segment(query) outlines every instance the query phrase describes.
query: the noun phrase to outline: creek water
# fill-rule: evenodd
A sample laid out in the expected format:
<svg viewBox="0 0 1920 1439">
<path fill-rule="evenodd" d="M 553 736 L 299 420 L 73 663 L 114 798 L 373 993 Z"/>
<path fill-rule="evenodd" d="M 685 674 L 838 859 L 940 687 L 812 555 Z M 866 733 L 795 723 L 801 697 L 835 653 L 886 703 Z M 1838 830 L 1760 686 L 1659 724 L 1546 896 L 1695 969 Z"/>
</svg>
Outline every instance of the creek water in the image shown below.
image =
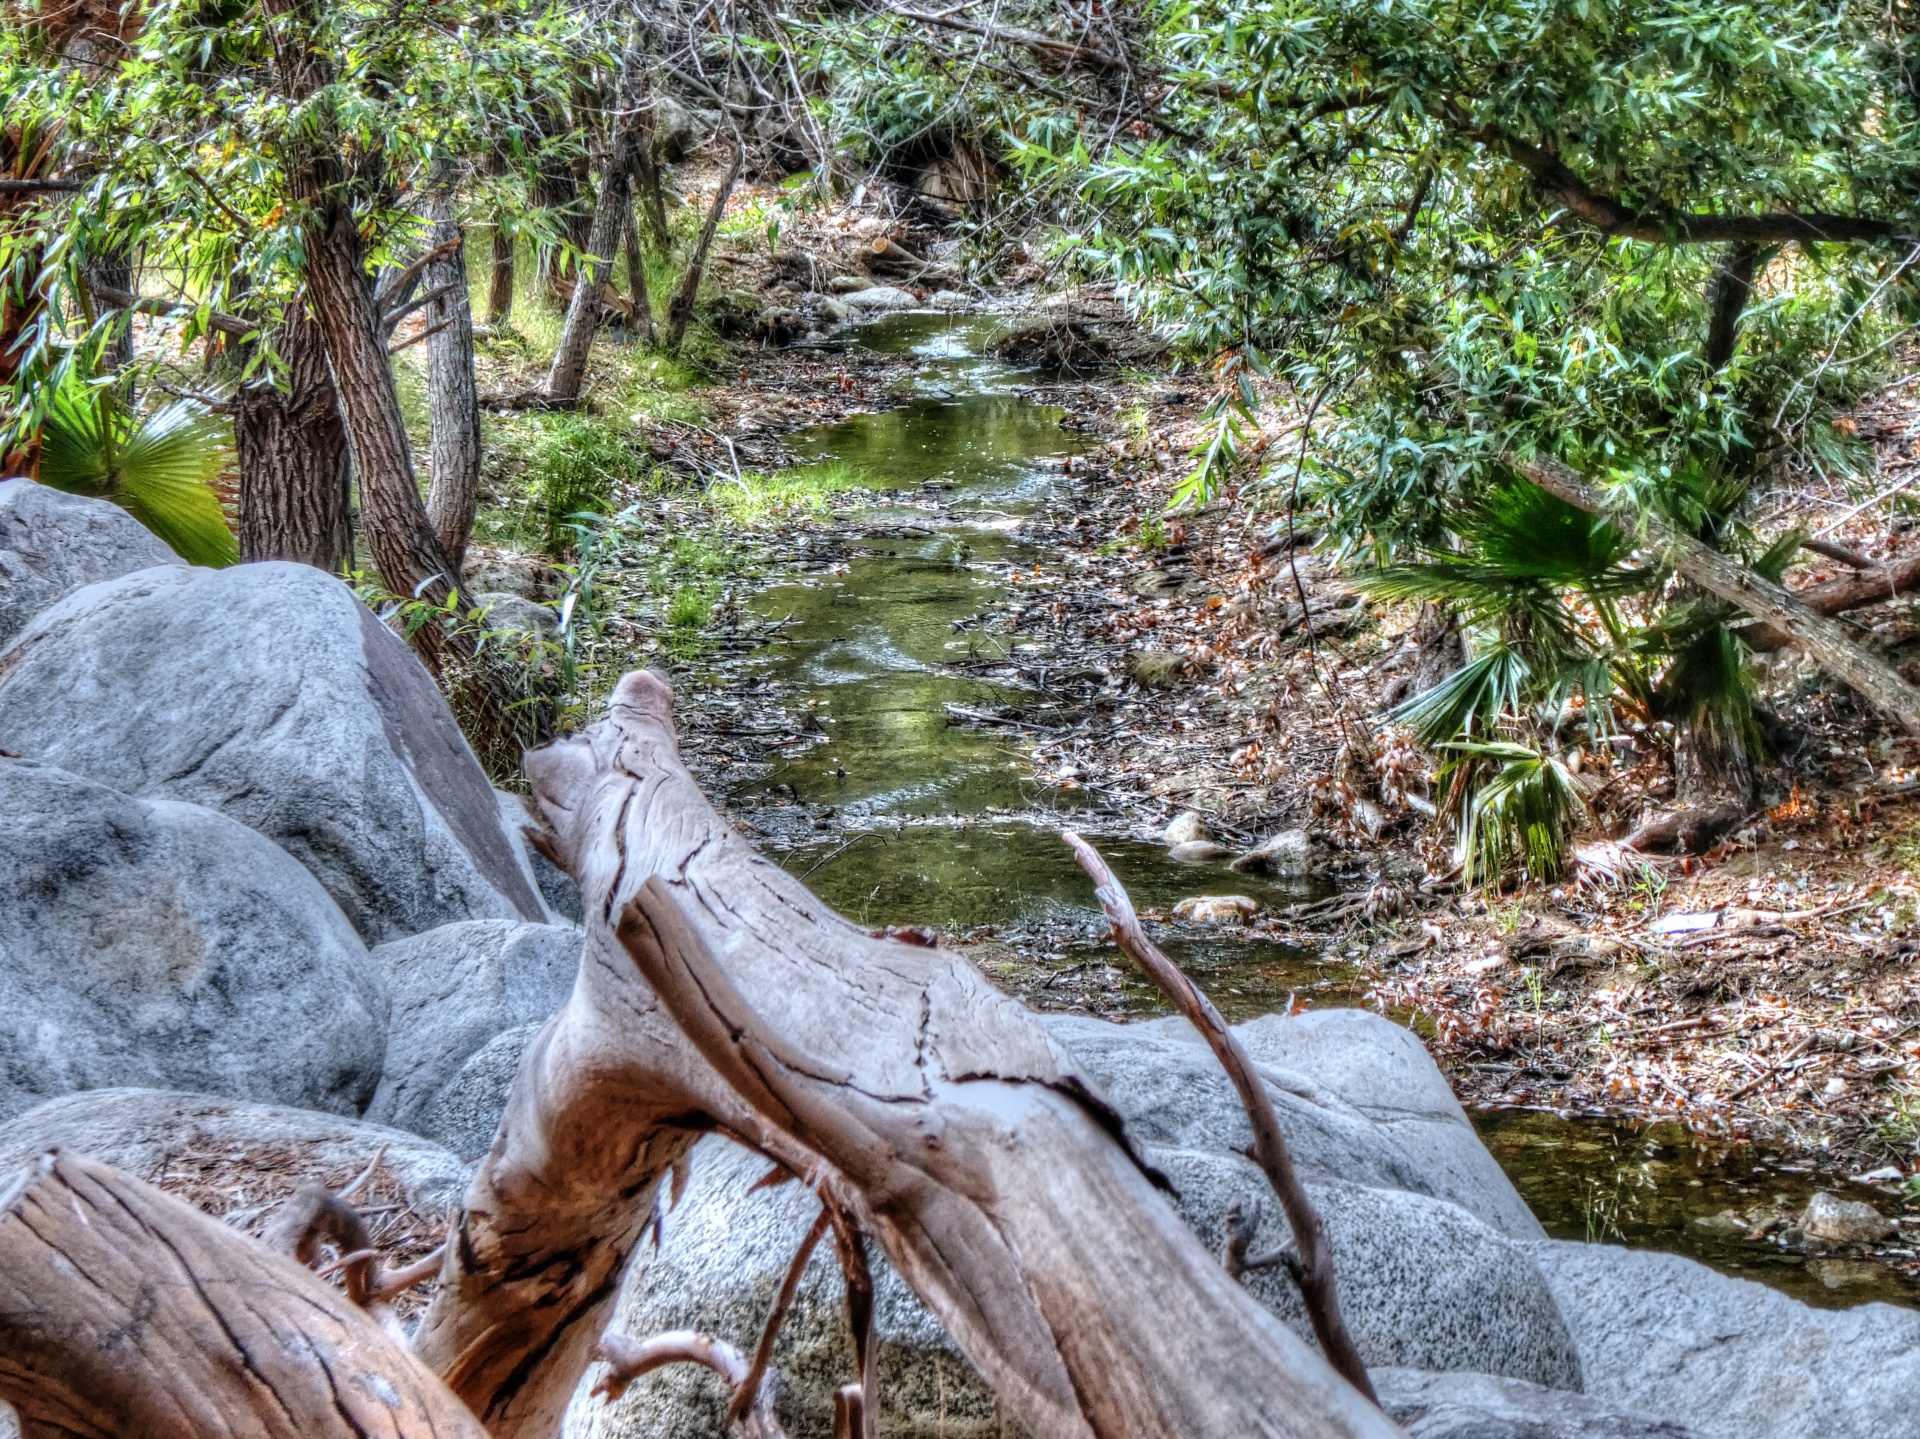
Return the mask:
<svg viewBox="0 0 1920 1439">
<path fill-rule="evenodd" d="M 1109 950 L 1089 885 L 1056 833 L 1073 815 L 1072 793 L 1036 790 L 1019 730 L 976 721 L 1033 696 L 994 672 L 996 659 L 1040 650 L 1040 641 L 979 626 L 1009 595 L 1011 574 L 1047 557 L 1025 530 L 1051 507 L 1070 505 L 1073 466 L 1087 442 L 1028 392 L 1034 379 L 982 355 L 993 320 L 914 313 L 890 316 L 855 332 L 855 344 L 901 357 L 903 404 L 802 432 L 793 439 L 799 458 L 850 465 L 875 495 L 840 516 L 852 543 L 833 560 L 788 567 L 750 601 L 761 617 L 782 621 L 781 637 L 754 662 L 816 721 L 824 738 L 734 798 L 748 806 L 794 803 L 834 817 L 826 831 L 773 839 L 769 852 L 837 910 L 867 925 L 922 925 L 971 937 L 1016 934 L 1060 976 L 1093 974 L 1101 1013 L 1124 1016 L 1162 1012 L 1160 998 Z M 1920 1306 L 1920 1286 L 1886 1263 L 1799 1254 L 1698 1223 L 1725 1210 L 1799 1209 L 1817 1188 L 1848 1187 L 1752 1145 L 1712 1145 L 1673 1127 L 1528 1111 L 1484 1111 L 1473 1116 L 1483 1138 L 1552 1235 L 1674 1250 L 1826 1306 L 1880 1299 Z M 1361 999 L 1346 962 L 1270 940 L 1182 935 L 1166 947 L 1234 1020 L 1298 1003 L 1355 1004 Z M 1172 860 L 1159 845 L 1103 839 L 1100 846 L 1143 911 L 1164 910 L 1192 894 L 1243 892 L 1269 906 L 1308 898 L 1310 890 Z M 1038 1004 L 1053 998 L 1046 980 L 1022 988 Z"/>
</svg>

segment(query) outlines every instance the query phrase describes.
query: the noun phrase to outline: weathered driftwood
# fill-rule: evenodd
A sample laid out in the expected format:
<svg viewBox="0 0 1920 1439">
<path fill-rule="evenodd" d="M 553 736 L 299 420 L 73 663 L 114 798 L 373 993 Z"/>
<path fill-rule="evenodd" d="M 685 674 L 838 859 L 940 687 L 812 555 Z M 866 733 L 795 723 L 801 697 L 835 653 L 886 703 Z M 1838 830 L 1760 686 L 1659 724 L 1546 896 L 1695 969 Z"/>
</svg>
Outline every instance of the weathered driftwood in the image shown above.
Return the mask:
<svg viewBox="0 0 1920 1439">
<path fill-rule="evenodd" d="M 1758 620 L 1913 733 L 1920 734 L 1920 691 L 1903 679 L 1894 668 L 1859 645 L 1840 622 L 1814 608 L 1801 597 L 1649 513 L 1638 512 L 1590 483 L 1584 476 L 1552 458 L 1513 462 L 1520 475 L 1575 507 L 1613 521 L 1628 533 L 1642 535 L 1677 573 Z"/>
<path fill-rule="evenodd" d="M 736 1402 L 756 1380 L 751 1363 L 733 1346 L 711 1334 L 688 1330 L 662 1332 L 643 1341 L 612 1334 L 603 1337 L 594 1354 L 607 1368 L 594 1393 L 607 1398 L 619 1398 L 636 1378 L 673 1363 L 693 1363 L 710 1369 L 736 1390 Z M 728 1431 L 735 1439 L 787 1439 L 766 1394 L 755 1389 L 751 1401 L 737 1412 L 730 1407 L 727 1421 Z"/>
<path fill-rule="evenodd" d="M 1397 1431 L 1324 1361 L 1227 1276 L 1184 1225 L 1121 1137 L 1119 1123 L 1027 1012 L 950 952 L 875 938 L 831 913 L 795 879 L 749 849 L 707 805 L 678 758 L 666 685 L 644 673 L 620 683 L 605 723 L 528 756 L 548 850 L 579 880 L 588 918 L 586 948 L 573 998 L 530 1045 L 502 1127 L 456 1222 L 445 1281 L 417 1336 L 417 1350 L 500 1438 L 548 1439 L 589 1358 L 661 1180 L 700 1132 L 720 1128 L 768 1153 L 852 1214 L 945 1325 L 1011 1413 L 1040 1439 L 1388 1435 Z"/>
<path fill-rule="evenodd" d="M 439 1380 L 344 1295 L 293 1262 L 182 1202 L 95 1161 L 57 1152 L 0 1184 L 0 1398 L 17 1409 L 26 1439 L 72 1436 L 130 1439 L 483 1439 L 484 1431 Z"/>
<path fill-rule="evenodd" d="M 1378 1403 L 1367 1372 L 1341 1317 L 1335 1283 L 1333 1257 L 1321 1218 L 1297 1176 L 1272 1100 L 1243 1048 L 1213 1004 L 1178 966 L 1147 937 L 1125 888 L 1097 852 L 1078 835 L 1066 830 L 1063 836 L 1090 877 L 1119 948 L 1135 961 L 1208 1045 L 1227 1074 L 1247 1113 L 1253 1134 L 1253 1155 L 1280 1200 L 1292 1234 L 1289 1244 L 1263 1260 L 1247 1262 L 1245 1237 L 1230 1232 L 1228 1272 L 1236 1278 L 1234 1259 L 1243 1268 L 1283 1262 L 1296 1283 L 1321 1348 L 1334 1368 L 1368 1399 Z"/>
</svg>

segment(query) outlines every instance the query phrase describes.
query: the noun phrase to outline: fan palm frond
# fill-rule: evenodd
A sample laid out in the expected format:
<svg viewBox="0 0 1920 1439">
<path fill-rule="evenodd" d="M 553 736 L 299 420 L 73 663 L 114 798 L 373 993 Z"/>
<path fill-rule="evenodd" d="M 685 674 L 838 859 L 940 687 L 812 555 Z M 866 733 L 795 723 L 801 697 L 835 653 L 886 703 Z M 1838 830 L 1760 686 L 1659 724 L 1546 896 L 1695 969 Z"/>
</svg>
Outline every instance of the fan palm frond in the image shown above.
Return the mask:
<svg viewBox="0 0 1920 1439">
<path fill-rule="evenodd" d="M 212 485 L 224 466 L 231 448 L 227 426 L 221 418 L 193 401 L 179 400 L 144 415 L 131 414 L 116 393 L 69 374 L 49 403 L 42 422 L 39 479 L 51 487 L 110 500 L 119 504 L 190 563 L 216 567 L 238 563 L 238 546 Z"/>
<path fill-rule="evenodd" d="M 1556 879 L 1564 869 L 1571 831 L 1586 807 L 1571 774 L 1558 760 L 1524 745 L 1499 742 L 1458 742 L 1440 746 L 1456 755 L 1440 773 L 1461 816 L 1459 855 L 1465 880 L 1474 885 L 1501 878 L 1516 863 L 1534 880 Z"/>
<path fill-rule="evenodd" d="M 1391 720 L 1408 728 L 1420 744 L 1433 747 L 1468 736 L 1490 733 L 1503 715 L 1518 715 L 1534 676 L 1532 668 L 1519 647 L 1497 643 L 1457 671 L 1399 706 L 1390 715 Z"/>
</svg>

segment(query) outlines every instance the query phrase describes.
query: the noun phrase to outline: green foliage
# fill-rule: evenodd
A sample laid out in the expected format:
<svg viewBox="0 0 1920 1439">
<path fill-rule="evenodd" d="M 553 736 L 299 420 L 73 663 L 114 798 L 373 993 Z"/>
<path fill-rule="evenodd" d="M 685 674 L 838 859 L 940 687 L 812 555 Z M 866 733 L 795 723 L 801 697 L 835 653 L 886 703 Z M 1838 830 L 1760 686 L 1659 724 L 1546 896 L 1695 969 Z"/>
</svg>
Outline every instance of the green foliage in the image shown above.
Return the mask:
<svg viewBox="0 0 1920 1439">
<path fill-rule="evenodd" d="M 1459 742 L 1440 746 L 1453 756 L 1439 774 L 1451 804 L 1462 816 L 1458 857 L 1468 884 L 1498 881 L 1516 861 L 1530 878 L 1544 882 L 1558 877 L 1565 865 L 1569 834 L 1585 806 L 1571 775 L 1559 761 L 1527 746 L 1495 741 Z"/>
<path fill-rule="evenodd" d="M 750 524 L 785 515 L 800 513 L 823 514 L 829 508 L 832 496 L 853 489 L 868 487 L 872 483 L 857 467 L 835 460 L 774 470 L 743 472 L 737 480 L 716 480 L 707 491 L 708 503 L 738 523 Z"/>
<path fill-rule="evenodd" d="M 645 471 L 630 442 L 619 429 L 590 415 L 558 414 L 541 417 L 540 432 L 531 452 L 526 477 L 529 491 L 540 519 L 543 545 L 549 554 L 563 554 L 573 546 L 580 519 L 606 513 L 620 484 L 639 482 Z"/>
<path fill-rule="evenodd" d="M 41 419 L 39 480 L 52 487 L 117 502 L 189 563 L 218 567 L 239 562 L 238 547 L 213 486 L 232 454 L 227 422 L 191 400 L 178 400 L 146 414 L 130 414 L 115 385 L 93 384 L 70 368 L 47 401 Z"/>
</svg>

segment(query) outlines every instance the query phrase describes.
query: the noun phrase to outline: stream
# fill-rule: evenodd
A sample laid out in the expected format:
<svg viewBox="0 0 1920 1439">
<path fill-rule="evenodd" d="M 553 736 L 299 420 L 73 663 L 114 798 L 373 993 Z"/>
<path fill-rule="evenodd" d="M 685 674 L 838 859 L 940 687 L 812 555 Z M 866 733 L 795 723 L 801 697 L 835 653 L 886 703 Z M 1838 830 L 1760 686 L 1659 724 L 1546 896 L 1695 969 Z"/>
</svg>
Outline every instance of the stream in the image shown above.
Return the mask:
<svg viewBox="0 0 1920 1439">
<path fill-rule="evenodd" d="M 981 355 L 994 319 L 909 312 L 859 327 L 854 343 L 901 359 L 903 404 L 794 435 L 797 458 L 850 465 L 876 493 L 841 517 L 855 542 L 833 559 L 782 566 L 749 603 L 760 617 L 784 626 L 753 663 L 804 708 L 824 739 L 733 798 L 755 820 L 783 803 L 832 820 L 802 833 L 767 823 L 767 852 L 839 911 L 864 925 L 926 926 L 961 937 L 994 978 L 996 944 L 1016 938 L 1049 977 L 1013 986 L 1032 1004 L 1067 1008 L 1093 989 L 1099 1012 L 1116 1017 L 1164 1013 L 1162 1000 L 1111 948 L 1088 883 L 1056 832 L 1073 818 L 1073 794 L 1034 786 L 1019 727 L 980 721 L 1032 695 L 990 674 L 1005 645 L 1036 647 L 977 622 L 1007 601 L 1012 574 L 1046 557 L 1045 547 L 1022 532 L 1071 502 L 1073 464 L 1089 443 L 1028 393 L 1035 379 Z M 1480 1135 L 1553 1236 L 1671 1250 L 1830 1308 L 1879 1299 L 1920 1307 L 1920 1285 L 1890 1266 L 1867 1260 L 1806 1255 L 1698 1223 L 1727 1209 L 1798 1208 L 1821 1187 L 1886 1206 L 1885 1198 L 1753 1145 L 1705 1142 L 1678 1127 L 1511 1109 L 1473 1114 Z M 1346 961 L 1265 938 L 1188 934 L 1168 934 L 1166 948 L 1235 1021 L 1298 1004 L 1359 1004 L 1362 995 Z M 1327 892 L 1171 859 L 1160 845 L 1104 838 L 1099 845 L 1142 911 L 1166 910 L 1193 894 L 1244 893 L 1272 908 Z"/>
</svg>

